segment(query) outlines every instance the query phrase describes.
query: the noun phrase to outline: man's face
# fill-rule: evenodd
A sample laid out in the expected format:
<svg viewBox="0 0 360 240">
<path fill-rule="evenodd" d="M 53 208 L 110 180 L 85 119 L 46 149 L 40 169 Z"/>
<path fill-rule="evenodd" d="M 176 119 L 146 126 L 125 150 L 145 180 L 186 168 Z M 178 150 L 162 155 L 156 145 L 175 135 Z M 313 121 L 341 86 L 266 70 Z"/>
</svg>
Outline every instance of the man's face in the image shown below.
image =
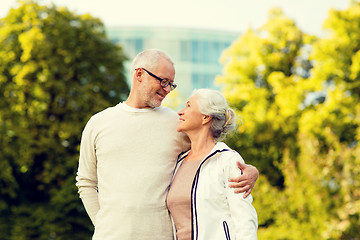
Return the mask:
<svg viewBox="0 0 360 240">
<path fill-rule="evenodd" d="M 164 99 L 170 91 L 170 85 L 164 88 L 160 85 L 160 81 L 149 74 L 146 71 L 142 70 L 142 78 L 143 80 L 139 88 L 143 105 L 150 108 L 159 107 Z M 175 71 L 174 67 L 172 63 L 163 59 L 159 61 L 158 66 L 154 69 L 146 69 L 155 75 L 163 79 L 173 82 L 175 75 Z"/>
</svg>

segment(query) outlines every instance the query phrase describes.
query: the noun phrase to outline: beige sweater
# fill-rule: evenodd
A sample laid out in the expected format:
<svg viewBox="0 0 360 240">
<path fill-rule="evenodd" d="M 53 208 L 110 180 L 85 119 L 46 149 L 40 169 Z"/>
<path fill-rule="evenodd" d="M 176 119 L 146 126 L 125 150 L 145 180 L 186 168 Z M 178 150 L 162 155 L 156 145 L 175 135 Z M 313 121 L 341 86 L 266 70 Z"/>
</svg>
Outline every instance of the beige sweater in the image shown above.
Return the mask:
<svg viewBox="0 0 360 240">
<path fill-rule="evenodd" d="M 130 239 L 139 240 L 162 239 L 167 240 L 172 239 L 172 227 L 165 201 L 168 188 L 176 162 L 177 155 L 188 147 L 182 134 L 176 132 L 177 114 L 168 108 L 160 107 L 153 109 L 134 109 L 124 103 L 120 103 L 93 116 L 87 124 L 83 132 L 81 143 L 78 173 L 76 178 L 80 196 L 88 214 L 95 227 L 94 240 Z"/>
</svg>

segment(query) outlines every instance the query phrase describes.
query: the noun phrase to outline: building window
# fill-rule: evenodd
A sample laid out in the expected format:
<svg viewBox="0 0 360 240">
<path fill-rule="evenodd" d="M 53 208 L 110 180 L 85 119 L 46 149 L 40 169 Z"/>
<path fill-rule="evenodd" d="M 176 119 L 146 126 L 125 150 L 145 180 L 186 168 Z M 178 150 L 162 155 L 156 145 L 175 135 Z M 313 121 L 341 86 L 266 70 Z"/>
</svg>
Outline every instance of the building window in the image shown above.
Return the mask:
<svg viewBox="0 0 360 240">
<path fill-rule="evenodd" d="M 216 89 L 214 83 L 216 75 L 207 73 L 193 73 L 192 76 L 192 88 L 194 89 L 205 88 L 209 88 Z"/>
<path fill-rule="evenodd" d="M 143 50 L 143 39 L 138 38 L 134 40 L 134 44 L 135 52 L 139 53 L 140 52 Z"/>
<path fill-rule="evenodd" d="M 180 57 L 181 61 L 188 61 L 192 58 L 190 58 L 191 54 L 190 43 L 189 41 L 181 40 L 180 45 Z"/>
<path fill-rule="evenodd" d="M 181 56 L 182 60 L 187 60 L 191 59 L 191 62 L 196 63 L 218 63 L 218 62 L 223 50 L 230 46 L 231 43 L 227 42 L 209 41 L 205 41 L 193 40 L 189 42 L 183 41 L 181 43 Z"/>
<path fill-rule="evenodd" d="M 223 49 L 221 49 L 220 44 L 221 46 L 220 42 L 213 42 L 212 45 L 212 54 L 213 54 L 211 59 L 212 61 L 212 63 L 218 63 L 218 61 L 221 55 Z"/>
<path fill-rule="evenodd" d="M 197 74 L 192 74 L 192 88 L 194 89 L 198 89 L 200 85 L 199 82 L 200 84 L 199 77 L 201 75 Z"/>
<path fill-rule="evenodd" d="M 191 55 L 192 53 L 191 61 L 196 63 L 199 62 L 200 62 L 200 42 L 196 40 L 192 40 L 191 43 Z"/>
<path fill-rule="evenodd" d="M 208 63 L 211 62 L 211 51 L 212 53 L 213 49 L 211 49 L 211 46 L 209 41 L 204 41 L 202 45 L 202 52 L 201 50 L 202 54 L 202 62 Z"/>
</svg>

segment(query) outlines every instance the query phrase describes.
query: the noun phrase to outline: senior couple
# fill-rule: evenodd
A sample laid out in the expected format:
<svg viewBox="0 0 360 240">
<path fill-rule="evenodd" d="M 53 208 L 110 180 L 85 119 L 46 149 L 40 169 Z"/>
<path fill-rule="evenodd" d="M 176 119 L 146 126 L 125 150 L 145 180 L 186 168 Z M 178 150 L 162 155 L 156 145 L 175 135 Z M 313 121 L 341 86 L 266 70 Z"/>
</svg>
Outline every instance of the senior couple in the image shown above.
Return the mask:
<svg viewBox="0 0 360 240">
<path fill-rule="evenodd" d="M 84 128 L 81 141 L 79 165 L 76 179 L 80 197 L 91 220 L 95 227 L 93 240 L 167 240 L 176 239 L 181 240 L 200 239 L 204 240 L 219 239 L 257 239 L 257 215 L 252 203 L 251 191 L 259 174 L 255 167 L 245 164 L 240 154 L 230 148 L 220 140 L 235 126 L 235 113 L 228 105 L 223 95 L 216 90 L 204 89 L 196 90 L 186 103 L 185 108 L 176 113 L 169 109 L 161 106 L 162 100 L 177 86 L 174 82 L 175 74 L 174 64 L 167 54 L 159 50 L 151 49 L 139 53 L 134 59 L 131 67 L 132 85 L 130 93 L 126 101 L 104 110 L 92 116 Z"/>
</svg>

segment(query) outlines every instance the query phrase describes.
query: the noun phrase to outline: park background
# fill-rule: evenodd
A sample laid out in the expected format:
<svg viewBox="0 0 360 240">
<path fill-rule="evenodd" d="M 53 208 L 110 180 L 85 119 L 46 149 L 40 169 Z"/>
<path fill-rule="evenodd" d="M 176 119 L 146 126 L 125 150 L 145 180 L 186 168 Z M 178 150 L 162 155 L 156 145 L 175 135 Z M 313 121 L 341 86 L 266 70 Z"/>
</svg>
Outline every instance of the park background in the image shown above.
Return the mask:
<svg viewBox="0 0 360 240">
<path fill-rule="evenodd" d="M 268 11 L 262 24 L 248 27 L 223 51 L 219 60 L 224 70 L 214 80 L 239 116 L 239 127 L 227 140 L 228 144 L 241 153 L 245 160 L 259 169 L 260 175 L 252 194 L 259 219 L 258 239 L 343 239 L 356 240 L 360 239 L 360 107 L 360 2 L 352 0 L 343 9 L 329 9 L 324 19 L 321 32 L 304 31 L 297 21 L 280 8 L 273 8 Z M 93 228 L 79 199 L 75 185 L 79 146 L 82 129 L 91 115 L 125 99 L 129 90 L 126 80 L 127 69 L 123 66 L 127 58 L 121 45 L 114 44 L 108 37 L 102 20 L 89 14 L 70 11 L 59 3 L 53 5 L 35 1 L 23 1 L 17 3 L 0 21 L 0 239 L 80 239 L 91 239 Z M 168 106 L 176 108 L 184 96 L 169 95 Z M 158 15 L 158 12 L 150 11 L 147 16 Z"/>
</svg>

